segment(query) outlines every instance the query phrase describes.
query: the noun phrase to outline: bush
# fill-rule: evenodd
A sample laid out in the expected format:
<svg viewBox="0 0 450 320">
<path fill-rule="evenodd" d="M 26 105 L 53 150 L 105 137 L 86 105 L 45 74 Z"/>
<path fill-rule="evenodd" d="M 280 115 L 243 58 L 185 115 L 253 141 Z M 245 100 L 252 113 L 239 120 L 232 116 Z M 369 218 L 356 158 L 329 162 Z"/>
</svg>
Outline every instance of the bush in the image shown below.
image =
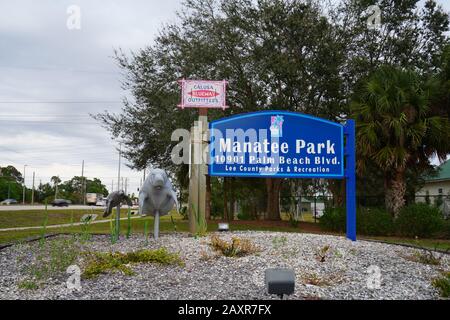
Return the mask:
<svg viewBox="0 0 450 320">
<path fill-rule="evenodd" d="M 450 219 L 448 219 L 443 221 L 442 227 L 439 233 L 439 237 L 442 238 L 446 239 L 450 239 Z"/>
<path fill-rule="evenodd" d="M 339 207 L 335 208 L 326 208 L 322 216 L 320 217 L 319 222 L 320 225 L 323 229 L 336 232 L 344 232 L 346 228 L 346 213 L 344 208 Z"/>
<path fill-rule="evenodd" d="M 243 239 L 236 237 L 232 237 L 231 242 L 228 242 L 219 238 L 220 237 L 213 235 L 209 244 L 215 251 L 221 252 L 224 256 L 231 257 L 240 257 L 250 255 L 256 253 L 261 250 L 253 244 L 249 239 Z"/>
<path fill-rule="evenodd" d="M 446 298 L 450 297 L 450 273 L 446 273 L 443 277 L 437 278 L 432 281 L 432 285 L 437 289 L 439 290 L 441 296 L 445 298 Z"/>
<path fill-rule="evenodd" d="M 396 228 L 400 235 L 414 237 L 416 236 L 421 237 L 430 237 L 438 232 L 443 230 L 444 221 L 438 208 L 430 206 L 424 203 L 417 203 L 404 207 L 400 212 L 395 222 Z"/>
<path fill-rule="evenodd" d="M 389 235 L 394 232 L 394 221 L 392 215 L 386 211 L 380 209 L 372 208 L 362 208 L 357 211 L 357 232 L 366 235 L 376 236 Z"/>
<path fill-rule="evenodd" d="M 133 271 L 130 267 L 131 264 L 138 263 L 158 263 L 164 265 L 173 265 L 184 266 L 183 260 L 175 253 L 170 253 L 164 248 L 153 250 L 144 249 L 134 252 L 123 253 L 119 252 L 97 253 L 85 253 L 88 262 L 83 273 L 83 277 L 87 279 L 92 278 L 111 270 L 112 271 L 117 270 L 126 275 L 134 275 Z"/>
<path fill-rule="evenodd" d="M 237 218 L 240 220 L 251 220 L 254 218 L 250 216 L 247 211 L 242 211 L 237 214 Z"/>
<path fill-rule="evenodd" d="M 359 208 L 357 211 L 356 223 L 357 221 L 357 233 L 376 236 L 383 235 L 388 235 L 394 233 L 394 223 L 391 215 L 385 211 L 380 209 Z M 326 230 L 337 232 L 345 232 L 346 228 L 346 212 L 344 208 L 327 208 L 319 221 L 322 228 Z"/>
</svg>

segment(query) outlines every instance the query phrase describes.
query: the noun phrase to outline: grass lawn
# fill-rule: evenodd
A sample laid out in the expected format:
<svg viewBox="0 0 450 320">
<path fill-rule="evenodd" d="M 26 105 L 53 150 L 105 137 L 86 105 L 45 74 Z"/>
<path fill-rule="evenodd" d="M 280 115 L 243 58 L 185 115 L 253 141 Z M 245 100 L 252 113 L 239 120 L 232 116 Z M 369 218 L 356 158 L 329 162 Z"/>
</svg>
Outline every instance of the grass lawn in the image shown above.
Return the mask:
<svg viewBox="0 0 450 320">
<path fill-rule="evenodd" d="M 39 226 L 43 225 L 45 218 L 45 210 L 24 210 L 22 211 L 0 211 L 0 229 L 7 228 L 20 227 Z M 94 209 L 90 210 L 47 210 L 48 218 L 47 225 L 53 225 L 71 223 L 72 218 L 74 223 L 79 222 L 82 216 L 86 214 L 98 214 L 96 220 L 103 220 L 103 209 Z M 121 215 L 127 216 L 127 208 L 121 209 Z"/>
<path fill-rule="evenodd" d="M 331 234 L 345 236 L 344 234 L 331 233 L 320 230 L 318 224 L 307 222 L 301 222 L 298 227 L 291 227 L 287 221 L 278 222 L 264 221 L 234 221 L 230 223 L 230 229 L 238 231 L 245 230 L 287 232 L 299 232 L 325 234 Z M 88 226 L 88 232 L 94 234 L 110 234 L 110 218 L 102 218 L 102 209 L 94 209 L 92 210 L 62 210 L 48 211 L 48 221 L 47 225 L 70 224 L 72 214 L 73 216 L 73 222 L 79 222 L 81 217 L 85 214 L 90 213 L 98 214 L 96 221 L 104 219 L 105 223 L 92 224 Z M 7 228 L 31 226 L 42 226 L 46 214 L 41 210 L 31 210 L 29 211 L 10 211 L 0 212 L 0 228 Z M 383 241 L 390 243 L 398 243 L 414 245 L 433 249 L 450 250 L 450 240 L 430 239 L 414 239 L 395 237 L 374 237 L 361 235 L 357 239 L 369 239 Z M 160 232 L 188 232 L 188 221 L 182 219 L 180 215 L 172 211 L 173 223 L 170 215 L 161 217 L 160 226 Z M 39 237 L 42 233 L 42 229 L 33 229 L 35 230 L 0 231 L 0 244 L 21 240 L 32 237 Z M 143 235 L 145 221 L 149 221 L 148 225 L 149 233 L 153 233 L 153 217 L 146 217 L 131 219 L 131 229 L 134 234 L 138 233 Z M 64 227 L 53 228 L 44 230 L 46 234 L 63 233 L 81 233 L 83 226 L 68 226 Z M 208 224 L 208 231 L 216 231 L 218 221 L 210 221 Z M 127 224 L 127 220 L 121 220 L 121 235 L 126 234 Z M 121 217 L 126 217 L 127 210 L 125 207 L 121 212 Z"/>
</svg>

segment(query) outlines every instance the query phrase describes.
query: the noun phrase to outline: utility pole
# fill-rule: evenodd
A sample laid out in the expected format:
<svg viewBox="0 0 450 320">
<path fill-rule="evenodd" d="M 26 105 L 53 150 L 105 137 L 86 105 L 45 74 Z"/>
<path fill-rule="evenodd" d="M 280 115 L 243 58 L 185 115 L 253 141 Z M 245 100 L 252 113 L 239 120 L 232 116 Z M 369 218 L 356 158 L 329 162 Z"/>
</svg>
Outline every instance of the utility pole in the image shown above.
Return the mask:
<svg viewBox="0 0 450 320">
<path fill-rule="evenodd" d="M 82 172 L 81 176 L 82 174 L 81 185 L 81 193 L 83 200 L 83 204 L 86 205 L 85 188 L 84 170 L 84 160 L 82 160 Z"/>
<path fill-rule="evenodd" d="M 125 188 L 125 193 L 127 196 L 127 190 L 128 182 L 128 178 L 125 178 L 125 185 L 124 190 Z"/>
<path fill-rule="evenodd" d="M 35 184 L 35 172 L 33 171 L 32 189 L 32 193 L 31 204 L 34 205 L 34 200 Z"/>
<path fill-rule="evenodd" d="M 116 223 L 115 227 L 116 227 L 115 231 L 117 239 L 117 241 L 120 237 L 120 207 L 121 207 L 120 203 L 119 203 L 116 208 Z M 119 157 L 118 176 L 118 191 L 120 191 L 120 180 L 121 158 L 121 147 L 122 143 L 120 143 L 119 146 Z"/>
<path fill-rule="evenodd" d="M 111 188 L 111 192 L 110 193 L 114 191 L 114 180 L 112 180 Z"/>
<path fill-rule="evenodd" d="M 26 174 L 26 167 L 29 165 L 25 164 L 24 167 L 23 185 L 23 205 L 25 204 L 26 190 L 25 180 Z"/>
<path fill-rule="evenodd" d="M 143 177 L 143 181 L 145 181 L 146 177 L 146 168 L 144 168 Z"/>
<path fill-rule="evenodd" d="M 121 176 L 120 178 L 121 162 L 121 147 L 122 143 L 120 143 L 119 146 L 119 155 L 118 172 L 118 191 L 120 191 L 120 180 Z"/>
</svg>

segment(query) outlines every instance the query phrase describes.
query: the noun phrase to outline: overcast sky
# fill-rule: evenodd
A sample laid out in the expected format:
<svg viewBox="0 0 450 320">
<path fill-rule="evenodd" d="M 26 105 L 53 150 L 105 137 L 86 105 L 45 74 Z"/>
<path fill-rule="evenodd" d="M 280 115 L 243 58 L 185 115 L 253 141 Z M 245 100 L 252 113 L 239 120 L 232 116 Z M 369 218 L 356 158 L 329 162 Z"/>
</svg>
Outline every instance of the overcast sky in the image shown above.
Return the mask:
<svg viewBox="0 0 450 320">
<path fill-rule="evenodd" d="M 35 0 L 0 0 L 0 166 L 12 164 L 22 171 L 25 164 L 27 185 L 31 186 L 32 171 L 36 172 L 36 183 L 49 181 L 51 176 L 58 175 L 65 181 L 76 175 L 81 175 L 81 162 L 85 159 L 85 176 L 99 177 L 110 189 L 114 178 L 116 187 L 118 154 L 115 149 L 117 145 L 109 136 L 88 114 L 106 111 L 119 112 L 124 93 L 120 86 L 121 76 L 120 71 L 112 57 L 114 48 L 122 47 L 125 51 L 138 49 L 150 44 L 163 23 L 176 21 L 175 12 L 181 8 L 181 0 L 123 0 L 87 1 Z M 81 29 L 68 29 L 66 20 L 75 17 L 67 12 L 70 5 L 78 5 L 81 12 Z M 136 191 L 143 173 L 132 171 L 123 165 L 122 176 L 130 178 L 129 190 Z"/>
<path fill-rule="evenodd" d="M 107 132 L 89 117 L 89 113 L 97 113 L 106 110 L 119 113 L 125 92 L 120 88 L 121 72 L 111 57 L 115 48 L 134 50 L 150 45 L 164 23 L 176 21 L 176 11 L 181 9 L 181 0 L 86 0 L 82 1 L 46 0 L 0 0 L 0 166 L 12 164 L 22 171 L 24 164 L 28 165 L 26 171 L 27 185 L 31 186 L 32 171 L 36 172 L 36 183 L 49 181 L 51 176 L 58 175 L 65 181 L 76 175 L 81 175 L 81 162 L 85 159 L 85 177 L 99 177 L 110 189 L 113 179 L 116 189 L 118 155 L 115 149 L 117 144 L 111 140 Z M 129 179 L 129 191 L 136 192 L 143 172 L 134 172 L 123 165 L 121 174 Z M 71 5 L 77 5 L 81 11 L 80 29 L 68 29 L 67 24 L 68 19 L 74 17 L 66 12 Z M 450 6 L 447 1 L 441 2 L 448 11 Z"/>
</svg>

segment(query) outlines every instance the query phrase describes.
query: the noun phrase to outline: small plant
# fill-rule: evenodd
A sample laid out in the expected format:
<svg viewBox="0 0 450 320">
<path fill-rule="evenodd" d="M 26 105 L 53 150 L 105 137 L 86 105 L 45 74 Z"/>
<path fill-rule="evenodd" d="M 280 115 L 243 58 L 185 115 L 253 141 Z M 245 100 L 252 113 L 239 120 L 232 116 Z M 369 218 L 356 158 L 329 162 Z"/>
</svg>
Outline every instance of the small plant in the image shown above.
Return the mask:
<svg viewBox="0 0 450 320">
<path fill-rule="evenodd" d="M 445 298 L 449 298 L 450 296 L 450 272 L 447 272 L 441 277 L 434 279 L 432 282 L 433 287 L 434 287 L 439 290 L 441 296 Z"/>
<path fill-rule="evenodd" d="M 180 209 L 180 214 L 182 215 L 182 219 L 184 220 L 188 220 L 188 208 L 186 206 L 182 206 Z"/>
<path fill-rule="evenodd" d="M 205 250 L 201 250 L 200 254 L 200 258 L 199 259 L 203 261 L 208 261 L 216 257 L 213 255 L 209 255 Z"/>
<path fill-rule="evenodd" d="M 81 241 L 86 242 L 84 241 L 89 241 L 91 237 L 91 235 L 89 232 L 89 227 L 91 223 L 92 219 L 92 216 L 88 215 L 88 216 L 81 220 Z"/>
<path fill-rule="evenodd" d="M 328 276 L 322 277 L 320 276 L 316 273 L 307 273 L 303 274 L 302 279 L 303 283 L 316 286 L 329 286 L 333 284 L 334 283 L 338 283 L 342 282 L 343 278 L 341 273 L 334 273 Z"/>
<path fill-rule="evenodd" d="M 127 227 L 126 238 L 129 239 L 131 235 L 131 208 L 128 208 L 127 217 Z"/>
<path fill-rule="evenodd" d="M 441 264 L 442 256 L 435 248 L 435 250 L 431 250 L 423 248 L 422 251 L 414 253 L 415 254 L 411 256 L 407 256 L 406 259 L 412 261 L 424 264 L 431 265 L 439 265 Z"/>
<path fill-rule="evenodd" d="M 326 279 L 320 277 L 317 273 L 307 273 L 302 276 L 302 281 L 306 284 L 317 286 L 326 286 L 330 284 L 325 280 Z"/>
<path fill-rule="evenodd" d="M 325 262 L 325 261 L 330 250 L 330 246 L 329 245 L 325 245 L 325 246 L 319 249 L 316 253 L 316 257 L 319 262 Z"/>
<path fill-rule="evenodd" d="M 50 277 L 53 278 L 62 273 L 64 273 L 68 266 L 74 263 L 79 254 L 79 249 L 74 238 L 70 237 L 68 238 L 55 239 L 44 243 L 44 245 L 37 247 L 39 248 L 38 252 L 34 255 L 32 260 L 25 264 L 24 268 L 20 271 L 25 275 L 25 279 L 18 284 L 23 288 L 30 288 L 34 287 L 33 283 L 38 286 Z"/>
<path fill-rule="evenodd" d="M 215 250 L 222 253 L 224 256 L 231 257 L 240 257 L 248 255 L 253 254 L 260 251 L 249 239 L 241 239 L 237 237 L 232 237 L 231 242 L 227 242 L 214 235 L 211 238 L 209 245 Z"/>
<path fill-rule="evenodd" d="M 110 236 L 111 244 L 115 244 L 117 241 L 117 237 L 116 233 L 117 229 L 115 226 L 115 219 L 113 219 L 114 215 L 113 213 L 110 217 Z"/>
<path fill-rule="evenodd" d="M 44 246 L 45 242 L 46 228 L 48 221 L 48 215 L 47 202 L 45 202 L 45 209 L 44 220 L 42 225 L 40 238 L 39 240 L 39 244 L 41 248 Z"/>
<path fill-rule="evenodd" d="M 196 223 L 196 232 L 195 237 L 201 237 L 206 235 L 207 231 L 207 225 L 206 220 L 205 218 L 200 216 L 195 208 L 195 207 L 196 206 L 192 205 L 192 212 L 194 216 L 194 220 Z"/>
<path fill-rule="evenodd" d="M 149 240 L 148 227 L 148 221 L 147 219 L 144 223 L 144 234 L 145 240 L 145 244 L 147 247 L 149 243 L 148 238 Z"/>
<path fill-rule="evenodd" d="M 39 285 L 34 280 L 30 280 L 26 279 L 28 280 L 23 280 L 17 284 L 20 289 L 31 290 L 35 290 L 39 288 Z"/>
<path fill-rule="evenodd" d="M 157 263 L 165 265 L 173 265 L 184 266 L 184 263 L 177 253 L 169 253 L 164 247 L 156 250 L 148 250 L 146 249 L 133 252 L 123 253 L 119 252 L 99 253 L 88 253 L 86 254 L 88 262 L 84 270 L 83 275 L 84 278 L 92 278 L 109 271 L 120 271 L 126 275 L 135 275 L 129 265 L 137 263 Z"/>
<path fill-rule="evenodd" d="M 177 226 L 174 220 L 172 215 L 170 215 L 172 225 L 174 229 L 174 232 L 177 232 Z"/>
<path fill-rule="evenodd" d="M 298 220 L 297 219 L 294 215 L 295 214 L 289 213 L 288 212 L 289 225 L 294 228 L 297 228 L 299 225 L 300 221 Z"/>
<path fill-rule="evenodd" d="M 273 247 L 276 249 L 278 249 L 286 245 L 287 241 L 287 240 L 286 236 L 283 236 L 279 237 L 274 237 L 272 240 Z"/>
</svg>

